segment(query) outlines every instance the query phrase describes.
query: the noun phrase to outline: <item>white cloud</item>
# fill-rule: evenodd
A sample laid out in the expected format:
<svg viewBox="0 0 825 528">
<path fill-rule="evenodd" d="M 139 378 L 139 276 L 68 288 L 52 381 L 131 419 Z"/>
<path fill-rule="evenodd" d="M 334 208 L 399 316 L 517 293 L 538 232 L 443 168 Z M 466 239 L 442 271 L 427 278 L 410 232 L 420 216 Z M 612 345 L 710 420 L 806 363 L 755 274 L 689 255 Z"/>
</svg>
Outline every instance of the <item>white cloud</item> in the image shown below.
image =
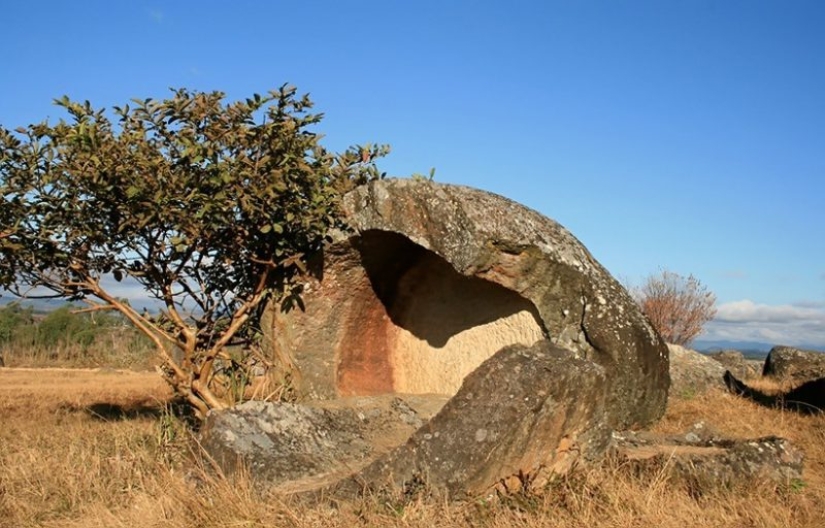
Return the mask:
<svg viewBox="0 0 825 528">
<path fill-rule="evenodd" d="M 814 346 L 818 348 L 825 348 L 825 303 L 815 302 L 802 302 L 793 304 L 777 305 L 757 304 L 749 299 L 721 304 L 717 308 L 717 314 L 714 320 L 708 324 L 706 330 L 701 339 L 741 341 L 753 341 L 796 346 Z"/>
<path fill-rule="evenodd" d="M 825 323 L 825 311 L 811 303 L 801 303 L 794 305 L 789 304 L 783 305 L 772 305 L 758 304 L 748 300 L 743 300 L 723 304 L 718 306 L 716 319 L 725 322 L 733 322 L 756 321 L 778 323 L 789 323 L 818 319 L 820 323 Z"/>
<path fill-rule="evenodd" d="M 165 16 L 163 12 L 159 10 L 155 9 L 149 11 L 149 15 L 155 22 L 159 23 L 163 23 Z"/>
</svg>

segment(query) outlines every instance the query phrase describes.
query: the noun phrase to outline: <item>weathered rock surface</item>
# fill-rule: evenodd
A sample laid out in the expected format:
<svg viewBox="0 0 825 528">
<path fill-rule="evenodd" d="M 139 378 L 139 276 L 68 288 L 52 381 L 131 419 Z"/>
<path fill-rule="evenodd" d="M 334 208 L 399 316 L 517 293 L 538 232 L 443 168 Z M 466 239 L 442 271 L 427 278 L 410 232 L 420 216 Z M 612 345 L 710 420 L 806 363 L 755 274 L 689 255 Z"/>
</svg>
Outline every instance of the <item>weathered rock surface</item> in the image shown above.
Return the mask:
<svg viewBox="0 0 825 528">
<path fill-rule="evenodd" d="M 350 496 L 368 490 L 409 491 L 422 484 L 457 495 L 485 493 L 497 487 L 519 487 L 528 476 L 530 485 L 541 486 L 551 474 L 565 472 L 577 461 L 591 461 L 603 455 L 611 438 L 604 407 L 607 395 L 604 368 L 544 341 L 531 347 L 516 345 L 502 349 L 467 377 L 458 392 L 429 420 L 443 400 L 431 396 L 369 397 L 346 401 L 313 402 L 306 405 L 249 402 L 231 410 L 210 413 L 201 435 L 202 446 L 227 471 L 233 471 L 242 460 L 256 476 L 274 482 L 281 491 L 294 492 L 323 490 L 324 495 Z"/>
<path fill-rule="evenodd" d="M 770 351 L 764 364 L 763 375 L 784 379 L 789 379 L 802 382 L 825 377 L 825 353 L 784 346 L 775 346 Z"/>
<path fill-rule="evenodd" d="M 553 473 L 564 473 L 577 461 L 591 461 L 603 454 L 610 440 L 605 411 L 606 384 L 604 370 L 594 363 L 576 358 L 568 351 L 544 342 L 529 348 L 517 345 L 503 349 L 468 376 L 460 390 L 429 423 L 420 429 L 402 446 L 375 462 L 339 489 L 379 489 L 385 486 L 401 490 L 424 481 L 428 486 L 444 489 L 453 494 L 481 494 L 498 487 L 518 489 L 528 478 L 530 485 L 540 487 Z"/>
<path fill-rule="evenodd" d="M 313 489 L 330 484 L 356 471 L 374 459 L 401 444 L 437 412 L 447 400 L 442 396 L 406 395 L 402 397 L 389 395 L 313 402 L 302 405 L 287 403 L 253 401 L 244 403 L 230 409 L 210 413 L 200 433 L 200 443 L 225 472 L 235 472 L 243 463 L 256 478 L 276 484 L 282 491 L 291 492 Z"/>
<path fill-rule="evenodd" d="M 688 396 L 707 391 L 711 387 L 725 389 L 724 378 L 725 369 L 722 364 L 707 356 L 693 350 L 674 344 L 667 344 L 670 354 L 670 375 L 671 379 L 670 396 Z"/>
<path fill-rule="evenodd" d="M 722 350 L 707 355 L 717 361 L 727 370 L 731 371 L 737 377 L 746 379 L 753 378 L 761 377 L 764 362 L 759 360 L 746 359 L 742 352 L 735 350 Z"/>
<path fill-rule="evenodd" d="M 625 462 L 624 467 L 639 470 L 665 471 L 671 476 L 687 479 L 700 487 L 728 486 L 757 478 L 767 478 L 783 483 L 802 478 L 804 454 L 787 439 L 776 437 L 767 437 L 747 440 L 723 438 L 711 431 L 707 431 L 703 424 L 696 424 L 692 430 L 683 435 L 659 435 L 648 432 L 615 432 L 611 452 Z"/>
<path fill-rule="evenodd" d="M 302 297 L 307 310 L 273 311 L 267 336 L 274 354 L 294 363 L 300 373 L 300 389 L 307 398 L 322 398 L 393 393 L 430 393 L 455 394 L 465 377 L 502 347 L 514 344 L 529 346 L 545 339 L 605 368 L 607 422 L 621 428 L 652 423 L 664 413 L 669 381 L 667 348 L 627 293 L 571 234 L 555 222 L 500 196 L 464 187 L 409 180 L 381 180 L 352 191 L 344 200 L 347 218 L 355 232 L 337 234 L 318 264 L 319 278 L 307 284 Z"/>
</svg>

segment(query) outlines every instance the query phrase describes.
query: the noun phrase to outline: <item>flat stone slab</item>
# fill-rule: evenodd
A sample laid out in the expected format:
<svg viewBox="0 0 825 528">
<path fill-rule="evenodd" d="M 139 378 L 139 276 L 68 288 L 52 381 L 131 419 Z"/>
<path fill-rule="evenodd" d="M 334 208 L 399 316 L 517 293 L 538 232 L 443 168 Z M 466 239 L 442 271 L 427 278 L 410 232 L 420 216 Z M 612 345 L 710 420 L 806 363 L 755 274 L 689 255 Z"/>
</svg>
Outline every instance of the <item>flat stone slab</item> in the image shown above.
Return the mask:
<svg viewBox="0 0 825 528">
<path fill-rule="evenodd" d="M 785 483 L 802 478 L 804 454 L 787 439 L 773 436 L 751 439 L 734 439 L 721 437 L 703 430 L 701 425 L 682 435 L 658 435 L 653 433 L 626 431 L 613 433 L 613 441 L 610 451 L 611 455 L 624 460 L 627 467 L 639 470 L 666 471 L 668 475 L 683 478 L 702 486 L 726 486 L 747 481 L 756 478 L 766 478 Z"/>
</svg>

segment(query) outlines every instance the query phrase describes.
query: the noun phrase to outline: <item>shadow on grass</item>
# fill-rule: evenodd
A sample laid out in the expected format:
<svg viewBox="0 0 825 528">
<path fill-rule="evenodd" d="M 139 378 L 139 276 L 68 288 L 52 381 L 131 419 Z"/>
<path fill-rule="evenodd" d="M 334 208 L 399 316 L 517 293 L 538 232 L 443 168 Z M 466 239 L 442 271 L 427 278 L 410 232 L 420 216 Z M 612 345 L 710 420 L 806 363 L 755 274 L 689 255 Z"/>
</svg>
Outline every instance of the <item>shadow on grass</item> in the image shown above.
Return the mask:
<svg viewBox="0 0 825 528">
<path fill-rule="evenodd" d="M 774 395 L 764 393 L 747 385 L 733 376 L 730 371 L 725 371 L 724 380 L 730 392 L 749 399 L 763 406 L 790 410 L 803 414 L 817 414 L 825 411 L 825 377 L 808 381 L 790 391 Z"/>
<path fill-rule="evenodd" d="M 143 418 L 159 418 L 165 410 L 155 403 L 145 403 L 124 405 L 102 402 L 92 404 L 82 408 L 89 416 L 97 420 L 106 421 Z"/>
<path fill-rule="evenodd" d="M 99 402 L 88 404 L 68 403 L 64 402 L 58 405 L 55 410 L 59 414 L 83 414 L 94 420 L 104 422 L 111 422 L 124 420 L 149 419 L 163 419 L 168 416 L 181 421 L 195 432 L 201 424 L 195 417 L 190 404 L 177 400 L 167 400 L 141 399 L 134 401 L 122 403 L 104 402 Z"/>
</svg>

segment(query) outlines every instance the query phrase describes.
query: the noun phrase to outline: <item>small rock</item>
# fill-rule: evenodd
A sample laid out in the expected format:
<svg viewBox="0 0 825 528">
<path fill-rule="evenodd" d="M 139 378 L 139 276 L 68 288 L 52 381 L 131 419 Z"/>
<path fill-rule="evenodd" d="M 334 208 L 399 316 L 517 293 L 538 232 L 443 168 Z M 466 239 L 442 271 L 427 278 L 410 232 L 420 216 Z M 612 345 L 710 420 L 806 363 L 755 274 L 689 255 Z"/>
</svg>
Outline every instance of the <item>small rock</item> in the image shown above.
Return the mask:
<svg viewBox="0 0 825 528">
<path fill-rule="evenodd" d="M 722 364 L 725 369 L 730 371 L 739 378 L 749 379 L 761 376 L 762 370 L 763 362 L 758 360 L 750 360 L 745 358 L 742 352 L 735 350 L 724 350 L 708 354 L 708 356 Z"/>
</svg>

